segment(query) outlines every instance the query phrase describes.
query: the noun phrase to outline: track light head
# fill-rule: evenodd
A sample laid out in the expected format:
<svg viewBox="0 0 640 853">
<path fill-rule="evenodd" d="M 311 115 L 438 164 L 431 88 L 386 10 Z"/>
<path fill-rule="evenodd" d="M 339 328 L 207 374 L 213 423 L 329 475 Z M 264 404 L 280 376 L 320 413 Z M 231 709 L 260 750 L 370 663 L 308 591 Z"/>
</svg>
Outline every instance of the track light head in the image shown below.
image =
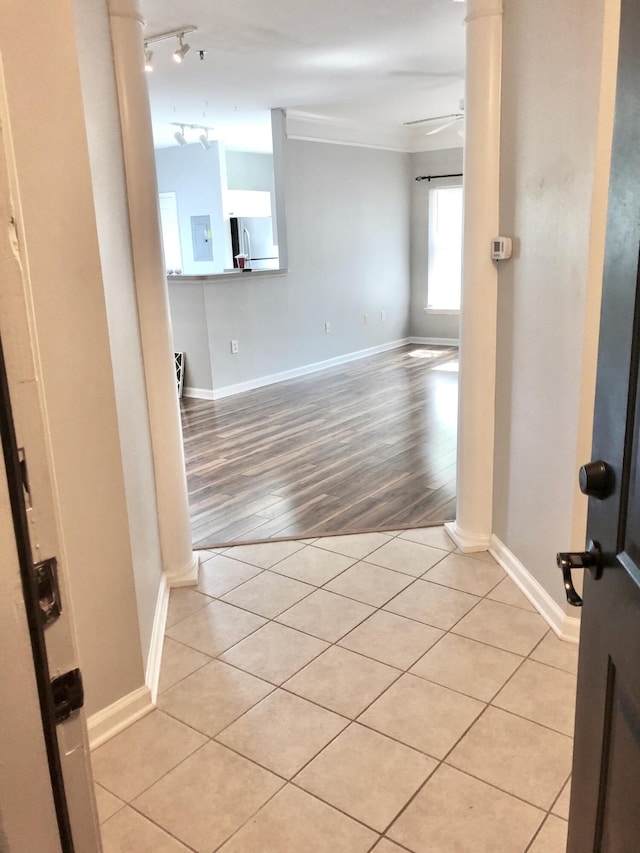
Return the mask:
<svg viewBox="0 0 640 853">
<path fill-rule="evenodd" d="M 184 41 L 184 36 L 183 34 L 179 36 L 179 48 L 174 52 L 173 57 L 175 62 L 181 63 L 186 55 L 190 49 L 190 45 Z"/>
<path fill-rule="evenodd" d="M 199 137 L 199 141 L 202 146 L 205 150 L 209 150 L 212 146 L 212 142 L 208 138 L 208 131 L 205 129 L 202 130 L 204 131 Z"/>
<path fill-rule="evenodd" d="M 153 51 L 146 47 L 145 48 L 145 61 L 144 68 L 145 66 L 145 71 L 149 72 L 153 71 Z"/>
<path fill-rule="evenodd" d="M 174 137 L 180 146 L 185 146 L 187 143 L 186 139 L 184 135 L 184 126 L 181 126 L 181 130 L 175 132 Z"/>
</svg>

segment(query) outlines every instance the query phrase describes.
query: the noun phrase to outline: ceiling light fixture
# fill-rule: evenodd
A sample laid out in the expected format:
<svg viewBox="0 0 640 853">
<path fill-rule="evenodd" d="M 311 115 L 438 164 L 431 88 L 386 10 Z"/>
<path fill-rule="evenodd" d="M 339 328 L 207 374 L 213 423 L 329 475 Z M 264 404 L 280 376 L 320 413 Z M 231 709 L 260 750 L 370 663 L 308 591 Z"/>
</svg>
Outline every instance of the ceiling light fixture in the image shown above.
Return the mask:
<svg viewBox="0 0 640 853">
<path fill-rule="evenodd" d="M 212 142 L 208 139 L 208 129 L 203 127 L 203 133 L 199 137 L 199 141 L 202 146 L 205 150 L 209 150 L 212 146 Z"/>
<path fill-rule="evenodd" d="M 180 124 L 180 130 L 175 132 L 174 137 L 180 146 L 184 146 L 188 144 L 184 135 L 184 126 Z"/>
<path fill-rule="evenodd" d="M 179 48 L 174 52 L 173 57 L 175 62 L 181 63 L 186 55 L 190 49 L 190 45 L 184 41 L 184 33 L 182 33 L 178 36 L 179 40 Z"/>
<path fill-rule="evenodd" d="M 173 54 L 174 60 L 179 63 L 184 59 L 184 56 L 190 51 L 190 45 L 184 42 L 185 35 L 189 33 L 196 32 L 198 28 L 192 25 L 186 25 L 180 28 L 150 36 L 144 40 L 145 58 L 145 70 L 152 71 L 151 59 L 153 55 L 149 46 L 161 41 L 174 38 L 179 39 L 179 47 Z M 206 51 L 198 51 L 203 55 Z"/>
</svg>

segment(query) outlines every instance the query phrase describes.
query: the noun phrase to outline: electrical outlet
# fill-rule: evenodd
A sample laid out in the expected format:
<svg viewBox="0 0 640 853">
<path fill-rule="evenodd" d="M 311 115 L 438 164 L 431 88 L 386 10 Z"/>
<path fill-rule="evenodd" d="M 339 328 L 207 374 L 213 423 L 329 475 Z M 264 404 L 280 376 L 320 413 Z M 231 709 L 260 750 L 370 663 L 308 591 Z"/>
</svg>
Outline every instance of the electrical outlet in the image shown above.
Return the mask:
<svg viewBox="0 0 640 853">
<path fill-rule="evenodd" d="M 233 338 L 230 342 L 230 347 L 232 355 L 233 354 L 238 354 L 239 350 L 239 347 L 238 340 L 234 339 Z"/>
<path fill-rule="evenodd" d="M 325 331 L 325 333 L 328 334 L 331 332 L 331 325 L 329 322 L 325 322 L 325 327 L 324 325 Z"/>
<path fill-rule="evenodd" d="M 381 322 L 385 322 L 386 320 L 386 311 L 384 310 L 382 310 L 380 316 Z"/>
<path fill-rule="evenodd" d="M 364 313 L 363 320 L 365 326 L 369 324 L 369 315 Z"/>
</svg>

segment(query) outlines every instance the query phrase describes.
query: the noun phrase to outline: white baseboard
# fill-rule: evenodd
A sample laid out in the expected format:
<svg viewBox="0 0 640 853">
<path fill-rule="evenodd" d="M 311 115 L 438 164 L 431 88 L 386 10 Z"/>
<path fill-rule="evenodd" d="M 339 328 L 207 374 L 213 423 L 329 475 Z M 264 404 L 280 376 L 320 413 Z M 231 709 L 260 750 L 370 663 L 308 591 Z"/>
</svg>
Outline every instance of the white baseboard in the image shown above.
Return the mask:
<svg viewBox="0 0 640 853">
<path fill-rule="evenodd" d="M 163 574 L 160 581 L 157 599 L 145 674 L 145 682 L 151 693 L 151 700 L 155 705 L 157 698 L 163 647 L 169 600 L 170 589 L 165 575 Z"/>
<path fill-rule="evenodd" d="M 211 400 L 215 399 L 213 390 L 194 387 L 184 386 L 182 394 L 183 397 Z"/>
<path fill-rule="evenodd" d="M 87 721 L 90 750 L 95 749 L 119 733 L 154 709 L 150 689 L 145 685 L 116 701 L 106 708 L 90 716 Z"/>
<path fill-rule="evenodd" d="M 188 564 L 181 568 L 166 573 L 166 580 L 169 588 L 176 588 L 180 587 L 193 586 L 197 584 L 200 561 L 200 557 L 197 552 L 193 552 Z"/>
<path fill-rule="evenodd" d="M 424 345 L 459 347 L 459 338 L 454 338 L 424 337 L 412 337 L 409 338 L 409 344 Z"/>
<path fill-rule="evenodd" d="M 580 624 L 580 618 L 568 615 L 555 601 L 530 572 L 504 544 L 498 537 L 492 535 L 489 551 L 535 608 L 546 621 L 559 638 L 577 644 L 579 640 Z"/>
<path fill-rule="evenodd" d="M 491 540 L 491 534 L 470 534 L 459 527 L 456 521 L 451 522 L 445 522 L 444 527 L 446 532 L 462 553 L 471 553 L 489 550 Z"/>
<path fill-rule="evenodd" d="M 217 400 L 233 395 L 302 376 L 377 354 L 395 349 L 406 345 L 410 342 L 410 338 L 403 338 L 388 343 L 349 353 L 319 362 L 308 364 L 294 369 L 260 377 L 240 383 L 221 387 L 213 391 L 213 399 Z M 190 389 L 185 389 L 185 393 Z"/>
</svg>

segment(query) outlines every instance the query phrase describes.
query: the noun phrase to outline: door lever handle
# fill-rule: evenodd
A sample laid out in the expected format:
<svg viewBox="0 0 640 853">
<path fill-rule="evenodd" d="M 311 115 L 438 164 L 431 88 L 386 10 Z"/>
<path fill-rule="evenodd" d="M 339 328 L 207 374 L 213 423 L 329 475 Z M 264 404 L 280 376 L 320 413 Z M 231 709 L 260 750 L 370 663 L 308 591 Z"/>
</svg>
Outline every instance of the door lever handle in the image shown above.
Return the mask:
<svg viewBox="0 0 640 853">
<path fill-rule="evenodd" d="M 596 580 L 600 578 L 603 566 L 602 553 L 598 543 L 589 540 L 586 552 L 561 552 L 557 554 L 556 560 L 558 566 L 562 571 L 566 597 L 569 604 L 578 607 L 582 606 L 583 601 L 574 586 L 571 573 L 572 569 L 584 568 L 589 569 Z"/>
</svg>

